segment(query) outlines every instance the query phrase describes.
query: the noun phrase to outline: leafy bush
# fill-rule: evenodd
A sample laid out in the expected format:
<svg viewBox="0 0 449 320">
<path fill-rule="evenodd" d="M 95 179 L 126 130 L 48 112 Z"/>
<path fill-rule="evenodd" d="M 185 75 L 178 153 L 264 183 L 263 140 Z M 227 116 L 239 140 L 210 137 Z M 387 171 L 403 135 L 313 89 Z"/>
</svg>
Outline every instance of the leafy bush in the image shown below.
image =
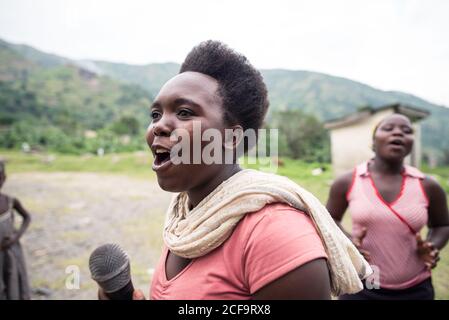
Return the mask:
<svg viewBox="0 0 449 320">
<path fill-rule="evenodd" d="M 271 127 L 279 129 L 279 154 L 283 157 L 289 157 L 295 159 L 301 159 L 307 162 L 319 162 L 324 163 L 330 161 L 330 141 L 328 133 L 321 122 L 313 115 L 306 114 L 298 110 L 289 110 L 272 113 L 272 123 Z"/>
</svg>

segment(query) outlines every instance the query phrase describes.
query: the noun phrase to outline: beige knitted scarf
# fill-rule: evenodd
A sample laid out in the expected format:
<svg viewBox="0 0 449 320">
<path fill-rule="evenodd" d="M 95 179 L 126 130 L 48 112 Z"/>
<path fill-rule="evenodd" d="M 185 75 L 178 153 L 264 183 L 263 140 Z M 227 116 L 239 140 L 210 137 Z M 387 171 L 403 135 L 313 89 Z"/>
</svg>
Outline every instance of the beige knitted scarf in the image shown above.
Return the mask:
<svg viewBox="0 0 449 320">
<path fill-rule="evenodd" d="M 193 209 L 189 211 L 187 194 L 183 192 L 176 195 L 168 208 L 164 231 L 164 241 L 169 250 L 179 256 L 186 258 L 195 258 L 203 256 L 221 245 L 229 237 L 240 220 L 248 213 L 258 211 L 268 204 L 273 203 L 285 203 L 308 214 L 312 220 L 322 241 L 328 257 L 328 266 L 330 270 L 332 287 L 332 294 L 336 296 L 346 293 L 355 293 L 363 289 L 361 280 L 367 277 L 372 271 L 369 265 L 352 243 L 337 226 L 326 209 L 315 196 L 285 177 L 249 169 L 238 172 L 221 184 L 205 198 Z"/>
</svg>

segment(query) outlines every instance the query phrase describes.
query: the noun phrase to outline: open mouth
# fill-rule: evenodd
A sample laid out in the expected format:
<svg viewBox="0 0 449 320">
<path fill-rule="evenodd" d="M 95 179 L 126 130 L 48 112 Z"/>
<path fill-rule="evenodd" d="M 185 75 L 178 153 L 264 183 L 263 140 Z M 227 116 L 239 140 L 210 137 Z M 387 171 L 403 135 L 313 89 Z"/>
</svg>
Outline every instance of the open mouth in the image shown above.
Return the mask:
<svg viewBox="0 0 449 320">
<path fill-rule="evenodd" d="M 400 146 L 404 147 L 405 145 L 403 141 L 399 139 L 396 139 L 389 142 L 390 145 Z"/>
<path fill-rule="evenodd" d="M 161 166 L 165 163 L 170 160 L 170 153 L 168 150 L 164 149 L 156 149 L 155 154 L 154 164 L 157 166 Z"/>
</svg>

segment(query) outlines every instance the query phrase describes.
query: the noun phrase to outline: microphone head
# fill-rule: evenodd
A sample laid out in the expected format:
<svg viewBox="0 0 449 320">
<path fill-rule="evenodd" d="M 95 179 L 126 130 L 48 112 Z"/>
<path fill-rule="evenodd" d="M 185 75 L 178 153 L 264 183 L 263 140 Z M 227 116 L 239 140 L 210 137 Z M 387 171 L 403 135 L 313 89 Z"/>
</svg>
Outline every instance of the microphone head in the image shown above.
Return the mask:
<svg viewBox="0 0 449 320">
<path fill-rule="evenodd" d="M 115 292 L 126 286 L 131 280 L 129 257 L 119 245 L 115 244 L 106 244 L 99 247 L 93 251 L 89 259 L 89 266 L 92 279 L 96 281 L 103 290 L 107 293 Z"/>
</svg>

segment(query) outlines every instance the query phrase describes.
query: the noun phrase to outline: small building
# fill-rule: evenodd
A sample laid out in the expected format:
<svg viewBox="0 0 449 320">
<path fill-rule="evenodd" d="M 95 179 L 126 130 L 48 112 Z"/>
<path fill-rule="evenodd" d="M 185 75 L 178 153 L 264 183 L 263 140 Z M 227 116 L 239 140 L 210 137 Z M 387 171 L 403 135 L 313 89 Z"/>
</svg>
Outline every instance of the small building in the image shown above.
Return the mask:
<svg viewBox="0 0 449 320">
<path fill-rule="evenodd" d="M 350 170 L 360 163 L 370 159 L 374 156 L 372 149 L 372 134 L 375 127 L 379 122 L 387 116 L 394 113 L 402 114 L 410 118 L 413 124 L 415 134 L 415 140 L 413 149 L 411 153 L 406 159 L 406 163 L 416 167 L 420 167 L 422 154 L 421 147 L 421 130 L 419 121 L 427 117 L 430 113 L 427 111 L 408 105 L 398 103 L 383 106 L 379 108 L 366 107 L 358 110 L 357 112 L 338 119 L 331 120 L 326 122 L 325 126 L 330 132 L 332 165 L 335 175 L 339 175 Z"/>
</svg>

